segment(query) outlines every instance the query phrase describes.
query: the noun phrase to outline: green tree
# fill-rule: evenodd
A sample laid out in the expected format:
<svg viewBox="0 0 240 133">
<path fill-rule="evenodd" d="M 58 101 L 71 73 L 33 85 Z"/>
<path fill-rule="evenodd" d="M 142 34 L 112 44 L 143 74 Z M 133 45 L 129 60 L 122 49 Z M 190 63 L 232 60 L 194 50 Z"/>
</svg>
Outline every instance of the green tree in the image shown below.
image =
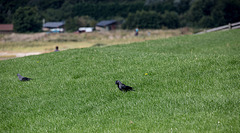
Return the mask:
<svg viewBox="0 0 240 133">
<path fill-rule="evenodd" d="M 179 26 L 179 17 L 177 13 L 173 11 L 170 12 L 166 11 L 162 16 L 163 21 L 163 25 L 169 28 L 173 28 L 172 29 L 180 27 Z"/>
<path fill-rule="evenodd" d="M 13 23 L 14 25 L 14 30 L 17 32 L 22 32 L 20 33 L 29 32 L 37 32 L 41 30 L 42 24 L 40 16 L 38 13 L 38 12 L 37 8 L 27 7 L 21 7 L 17 9 L 14 15 Z"/>
<path fill-rule="evenodd" d="M 238 0 L 223 0 L 220 2 L 223 2 L 223 6 L 224 6 L 223 10 L 225 14 L 224 13 L 224 17 L 227 23 L 232 23 L 240 21 L 240 1 Z"/>
<path fill-rule="evenodd" d="M 204 28 L 213 27 L 214 25 L 214 21 L 212 17 L 210 16 L 204 16 L 200 19 L 199 24 L 200 26 Z"/>
<path fill-rule="evenodd" d="M 210 20 L 211 13 L 214 8 L 215 5 L 217 1 L 211 0 L 196 0 L 192 3 L 191 7 L 188 12 L 189 12 L 188 21 L 190 21 L 191 22 L 193 26 L 202 27 L 203 22 L 204 24 L 204 28 L 206 24 L 207 19 L 208 20 Z M 213 25 L 208 24 L 207 25 L 211 27 Z M 209 17 L 204 17 L 207 16 Z M 201 19 L 201 23 L 200 21 Z"/>
<path fill-rule="evenodd" d="M 45 10 L 46 11 L 42 13 L 42 15 L 46 21 L 63 21 L 63 17 L 62 16 L 64 15 L 63 11 L 58 9 L 48 8 L 49 9 Z"/>
<path fill-rule="evenodd" d="M 227 24 L 227 23 L 224 17 L 225 14 L 223 10 L 222 6 L 219 6 L 215 7 L 211 13 L 212 20 L 214 21 L 214 22 L 212 26 L 215 27 Z"/>
<path fill-rule="evenodd" d="M 189 10 L 190 6 L 190 4 L 192 0 L 175 0 L 174 3 L 176 10 L 178 13 L 179 14 L 183 14 L 187 11 Z"/>
<path fill-rule="evenodd" d="M 67 19 L 65 27 L 67 31 L 77 31 L 79 27 L 94 27 L 96 25 L 96 21 L 92 18 L 88 16 L 80 16 L 82 17 L 77 17 L 71 18 L 71 17 Z"/>
<path fill-rule="evenodd" d="M 77 31 L 79 27 L 78 21 L 78 17 L 70 18 L 72 17 L 68 18 L 66 21 L 65 28 L 66 31 Z"/>
<path fill-rule="evenodd" d="M 162 21 L 160 13 L 158 13 L 154 11 L 138 11 L 135 13 L 129 13 L 128 17 L 127 17 L 126 21 L 123 26 L 123 28 L 132 29 L 137 27 L 141 28 L 150 29 L 154 29 L 161 28 L 162 26 Z"/>
<path fill-rule="evenodd" d="M 15 12 L 19 7 L 27 5 L 25 4 L 28 3 L 29 0 L 20 0 L 22 1 L 18 0 L 0 0 L 0 23 L 12 23 L 13 17 L 13 16 Z"/>
</svg>

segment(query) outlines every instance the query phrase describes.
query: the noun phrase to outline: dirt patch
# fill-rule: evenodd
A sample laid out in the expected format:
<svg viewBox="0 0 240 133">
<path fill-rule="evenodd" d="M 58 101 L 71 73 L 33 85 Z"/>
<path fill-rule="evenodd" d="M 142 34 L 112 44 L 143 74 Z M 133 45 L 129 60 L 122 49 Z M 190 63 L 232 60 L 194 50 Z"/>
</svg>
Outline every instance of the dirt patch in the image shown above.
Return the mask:
<svg viewBox="0 0 240 133">
<path fill-rule="evenodd" d="M 0 60 L 4 60 L 14 58 L 28 56 L 32 55 L 36 55 L 43 54 L 41 52 L 37 52 L 25 53 L 20 53 L 6 52 L 0 52 Z"/>
</svg>

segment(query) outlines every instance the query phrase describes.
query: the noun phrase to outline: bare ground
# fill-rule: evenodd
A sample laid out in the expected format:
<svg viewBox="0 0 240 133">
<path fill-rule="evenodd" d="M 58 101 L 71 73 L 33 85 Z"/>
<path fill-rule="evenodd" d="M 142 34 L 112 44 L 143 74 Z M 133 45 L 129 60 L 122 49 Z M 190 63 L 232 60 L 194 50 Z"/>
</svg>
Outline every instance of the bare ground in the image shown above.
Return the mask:
<svg viewBox="0 0 240 133">
<path fill-rule="evenodd" d="M 187 28 L 182 28 L 175 30 L 140 30 L 138 37 L 134 36 L 134 31 L 124 30 L 119 30 L 108 32 L 98 32 L 78 34 L 74 33 L 52 34 L 44 33 L 40 33 L 22 34 L 14 33 L 0 36 L 0 60 L 4 60 L 18 57 L 22 57 L 32 55 L 37 55 L 39 54 L 53 52 L 55 48 L 55 46 L 59 46 L 61 51 L 74 48 L 82 48 L 94 46 L 104 46 L 120 44 L 128 44 L 134 42 L 139 42 L 147 40 L 151 40 L 176 36 L 189 34 L 193 34 L 192 33 L 191 29 Z"/>
</svg>

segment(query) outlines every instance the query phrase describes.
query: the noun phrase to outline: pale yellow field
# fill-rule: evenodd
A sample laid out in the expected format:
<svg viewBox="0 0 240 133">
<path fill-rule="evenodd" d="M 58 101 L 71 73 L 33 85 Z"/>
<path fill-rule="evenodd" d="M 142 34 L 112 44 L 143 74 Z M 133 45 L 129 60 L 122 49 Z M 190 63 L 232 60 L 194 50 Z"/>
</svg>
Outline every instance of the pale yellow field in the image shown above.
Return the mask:
<svg viewBox="0 0 240 133">
<path fill-rule="evenodd" d="M 126 30 L 118 30 L 107 32 L 102 32 L 82 33 L 80 34 L 76 33 L 72 33 L 50 34 L 44 33 L 22 34 L 18 34 L 14 33 L 0 36 L 0 59 L 6 59 L 14 57 L 19 57 L 27 55 L 46 53 L 54 51 L 55 46 L 59 46 L 60 51 L 69 49 L 78 48 L 82 48 L 94 46 L 106 46 L 120 44 L 128 44 L 134 42 L 139 42 L 147 40 L 151 40 L 171 37 L 173 36 L 177 36 L 189 34 L 192 34 L 192 30 L 187 28 L 181 28 L 183 29 L 169 30 L 139 30 L 139 36 L 134 36 L 134 31 Z"/>
</svg>

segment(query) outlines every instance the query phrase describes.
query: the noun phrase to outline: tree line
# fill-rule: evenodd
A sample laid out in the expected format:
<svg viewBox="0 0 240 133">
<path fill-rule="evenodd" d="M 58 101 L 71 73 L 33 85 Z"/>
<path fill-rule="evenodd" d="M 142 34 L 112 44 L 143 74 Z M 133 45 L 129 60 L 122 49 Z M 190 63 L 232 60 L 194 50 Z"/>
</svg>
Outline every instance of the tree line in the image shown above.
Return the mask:
<svg viewBox="0 0 240 133">
<path fill-rule="evenodd" d="M 41 26 L 42 20 L 49 21 L 66 21 L 66 29 L 70 31 L 76 30 L 77 27 L 82 26 L 94 26 L 98 21 L 106 19 L 114 19 L 122 23 L 122 28 L 126 29 L 130 29 L 138 27 L 143 28 L 159 29 L 164 28 L 177 28 L 186 26 L 191 27 L 207 28 L 214 27 L 230 23 L 236 22 L 240 20 L 240 0 L 120 0 L 122 1 L 116 0 L 20 0 L 0 0 L 0 23 L 14 23 L 15 30 L 19 32 L 24 32 L 21 27 L 25 26 L 30 27 L 28 24 L 35 22 L 35 27 Z M 32 28 L 22 28 L 28 31 Z M 34 28 L 33 32 L 37 31 L 38 28 Z M 25 20 L 29 22 L 21 22 L 21 20 Z M 22 23 L 26 23 L 23 26 Z"/>
</svg>

